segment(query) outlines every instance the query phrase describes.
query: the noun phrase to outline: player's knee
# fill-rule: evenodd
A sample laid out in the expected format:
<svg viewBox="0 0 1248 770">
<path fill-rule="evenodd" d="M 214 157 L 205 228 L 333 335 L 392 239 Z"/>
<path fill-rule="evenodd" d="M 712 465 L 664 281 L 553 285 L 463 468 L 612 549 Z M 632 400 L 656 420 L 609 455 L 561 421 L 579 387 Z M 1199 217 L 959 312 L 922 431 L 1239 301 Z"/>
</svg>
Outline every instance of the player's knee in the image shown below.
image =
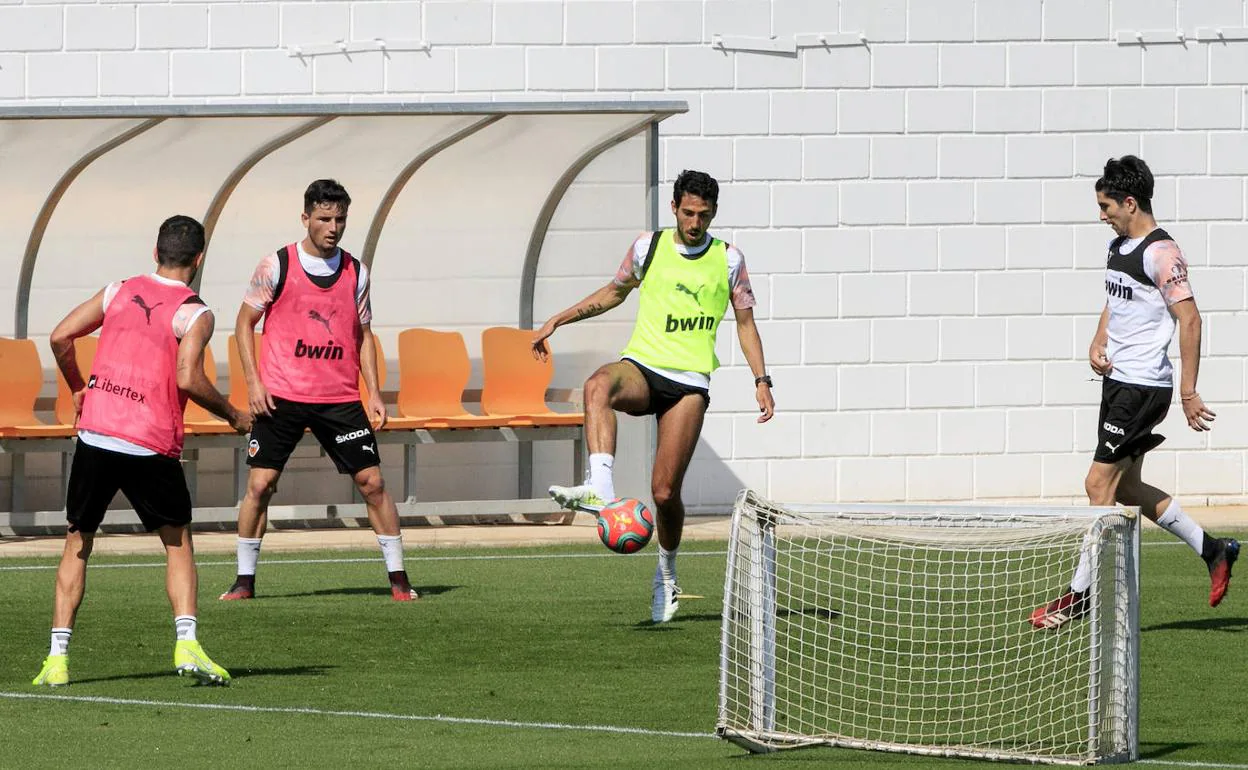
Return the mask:
<svg viewBox="0 0 1248 770">
<path fill-rule="evenodd" d="M 652 485 L 652 497 L 657 508 L 665 508 L 669 506 L 680 502 L 680 493 L 672 484 L 659 482 Z"/>
<path fill-rule="evenodd" d="M 359 492 L 366 500 L 370 500 L 381 495 L 385 492 L 385 484 L 383 476 L 375 467 L 371 472 L 363 472 L 357 475 L 355 479 Z"/>
<path fill-rule="evenodd" d="M 1094 502 L 1105 500 L 1110 494 L 1111 480 L 1101 475 L 1090 473 L 1085 479 L 1085 491 L 1090 501 Z"/>
<path fill-rule="evenodd" d="M 604 371 L 597 371 L 585 381 L 583 393 L 584 403 L 589 404 L 604 405 L 609 403 L 611 384 L 610 378 Z"/>
<path fill-rule="evenodd" d="M 254 478 L 247 481 L 247 496 L 252 499 L 266 505 L 277 491 L 277 484 L 276 480 L 270 480 L 262 478 Z"/>
</svg>

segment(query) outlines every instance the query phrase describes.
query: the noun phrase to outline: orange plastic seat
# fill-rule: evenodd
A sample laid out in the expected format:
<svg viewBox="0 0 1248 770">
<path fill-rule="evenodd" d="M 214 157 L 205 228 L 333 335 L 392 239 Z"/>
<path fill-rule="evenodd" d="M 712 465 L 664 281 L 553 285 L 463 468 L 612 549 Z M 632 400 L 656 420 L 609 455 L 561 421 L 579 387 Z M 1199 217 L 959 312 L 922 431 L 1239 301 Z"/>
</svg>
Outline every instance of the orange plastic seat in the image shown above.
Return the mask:
<svg viewBox="0 0 1248 770">
<path fill-rule="evenodd" d="M 0 435 L 7 437 L 38 438 L 52 438 L 71 437 L 75 435 L 75 412 L 71 391 L 57 368 L 58 393 L 54 409 L 57 424 L 48 424 L 38 421 L 33 414 L 34 398 L 29 401 L 30 421 L 25 424 L 17 424 L 27 419 L 21 411 L 14 414 L 19 420 L 0 429 Z M 38 386 L 34 392 L 36 397 L 42 385 L 42 369 L 35 346 L 31 340 L 10 340 L 16 344 L 10 348 L 15 358 L 15 369 L 22 368 L 26 372 L 10 371 L 6 361 L 4 377 L 13 376 L 25 381 L 24 392 L 29 392 L 30 379 L 33 375 Z M 86 336 L 75 340 L 75 355 L 83 378 L 89 378 L 98 341 L 98 337 Z"/>
<path fill-rule="evenodd" d="M 554 373 L 553 357 L 548 356 L 546 361 L 537 360 L 532 351 L 533 331 L 507 327 L 491 327 L 482 332 L 482 350 L 484 374 L 482 409 L 485 414 L 507 418 L 507 424 L 513 426 L 574 426 L 584 424 L 584 412 L 554 412 L 545 401 L 545 395 Z"/>
<path fill-rule="evenodd" d="M 472 414 L 463 407 L 462 396 L 471 374 L 471 365 L 462 335 L 457 332 L 441 332 L 428 329 L 416 328 L 402 331 L 399 336 L 400 383 L 398 397 L 399 418 L 391 418 L 388 427 L 395 429 L 436 428 L 491 428 L 506 425 L 506 418 Z"/>
<path fill-rule="evenodd" d="M 62 427 L 47 425 L 35 417 L 34 407 L 42 386 L 43 373 L 36 346 L 32 340 L 0 338 L 0 436 L 7 437 L 21 435 L 25 431 Z"/>
</svg>

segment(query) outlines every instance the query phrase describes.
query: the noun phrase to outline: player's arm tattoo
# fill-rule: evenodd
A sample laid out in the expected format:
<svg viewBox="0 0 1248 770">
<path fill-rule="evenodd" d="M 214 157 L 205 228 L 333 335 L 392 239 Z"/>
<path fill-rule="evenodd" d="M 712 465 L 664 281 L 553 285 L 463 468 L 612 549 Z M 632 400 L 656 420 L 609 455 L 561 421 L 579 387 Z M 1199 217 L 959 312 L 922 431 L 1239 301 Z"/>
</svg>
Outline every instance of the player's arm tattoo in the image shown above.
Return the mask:
<svg viewBox="0 0 1248 770">
<path fill-rule="evenodd" d="M 605 312 L 606 308 L 602 305 L 598 303 L 591 303 L 587 305 L 579 308 L 575 312 L 574 320 L 578 321 L 597 316 Z"/>
</svg>

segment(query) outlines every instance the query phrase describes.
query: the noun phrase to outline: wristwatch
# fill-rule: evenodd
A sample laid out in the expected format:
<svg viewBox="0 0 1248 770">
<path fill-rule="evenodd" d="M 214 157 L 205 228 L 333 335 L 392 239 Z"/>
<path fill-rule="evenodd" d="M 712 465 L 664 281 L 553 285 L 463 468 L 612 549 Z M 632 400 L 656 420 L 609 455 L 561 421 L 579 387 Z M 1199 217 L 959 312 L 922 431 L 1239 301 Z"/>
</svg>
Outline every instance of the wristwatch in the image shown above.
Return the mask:
<svg viewBox="0 0 1248 770">
<path fill-rule="evenodd" d="M 755 385 L 766 384 L 769 388 L 773 387 L 772 378 L 768 375 L 763 375 L 755 378 Z"/>
</svg>

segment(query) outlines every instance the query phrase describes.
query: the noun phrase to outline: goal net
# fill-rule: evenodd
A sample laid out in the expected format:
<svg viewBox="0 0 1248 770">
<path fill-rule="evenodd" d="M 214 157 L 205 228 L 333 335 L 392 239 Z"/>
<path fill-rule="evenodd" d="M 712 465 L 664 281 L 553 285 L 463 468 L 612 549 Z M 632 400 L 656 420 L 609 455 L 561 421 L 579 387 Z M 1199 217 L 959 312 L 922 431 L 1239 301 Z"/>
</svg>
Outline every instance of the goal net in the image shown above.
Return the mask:
<svg viewBox="0 0 1248 770">
<path fill-rule="evenodd" d="M 1138 753 L 1138 516 L 1124 509 L 1081 507 L 1061 508 L 851 505 L 779 506 L 746 489 L 736 500 L 729 548 L 723 612 L 718 735 L 757 753 L 798 746 L 826 745 L 934 755 L 1069 764 L 1136 760 Z M 1090 549 L 1094 577 L 1083 616 L 1054 631 L 1036 629 L 1027 621 L 1031 612 L 1065 592 L 1083 548 Z"/>
</svg>

